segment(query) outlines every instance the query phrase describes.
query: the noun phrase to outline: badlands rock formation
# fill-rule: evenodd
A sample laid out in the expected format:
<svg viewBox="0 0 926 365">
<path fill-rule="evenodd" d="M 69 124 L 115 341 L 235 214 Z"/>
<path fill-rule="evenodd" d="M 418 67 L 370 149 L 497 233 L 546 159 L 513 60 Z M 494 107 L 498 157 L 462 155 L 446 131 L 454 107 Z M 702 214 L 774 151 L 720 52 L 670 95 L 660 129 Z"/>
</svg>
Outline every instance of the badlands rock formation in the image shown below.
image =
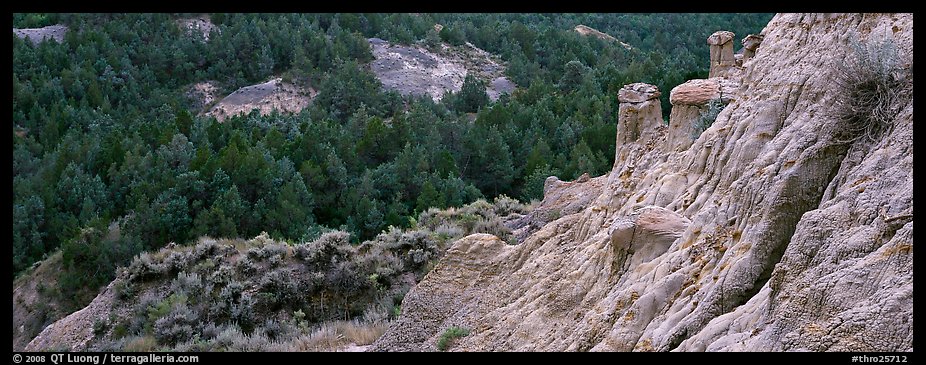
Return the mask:
<svg viewBox="0 0 926 365">
<path fill-rule="evenodd" d="M 561 181 L 555 176 L 551 176 L 546 179 L 544 187 L 543 199 L 539 206 L 524 215 L 505 223 L 511 230 L 517 242 L 521 242 L 548 223 L 566 215 L 570 215 L 581 211 L 587 208 L 597 196 L 602 186 L 607 182 L 606 176 L 592 178 L 586 173 L 574 181 Z"/>
<path fill-rule="evenodd" d="M 656 130 L 663 126 L 660 99 L 661 93 L 656 86 L 643 83 L 633 83 L 625 86 L 619 90 L 618 98 L 619 104 L 619 121 L 617 128 L 617 145 L 629 143 L 642 138 L 645 139 L 656 132 Z"/>
<path fill-rule="evenodd" d="M 745 37 L 742 41 L 743 47 L 743 61 L 744 63 L 755 56 L 757 50 L 764 38 L 760 35 L 756 35 L 750 34 Z"/>
<path fill-rule="evenodd" d="M 706 112 L 710 102 L 718 99 L 723 105 L 735 99 L 740 83 L 726 78 L 717 77 L 715 78 L 690 80 L 672 89 L 670 97 L 671 110 L 667 137 L 668 141 L 665 145 L 667 153 L 687 150 L 697 137 L 693 127 L 694 121 Z"/>
<path fill-rule="evenodd" d="M 911 351 L 913 331 L 913 124 L 912 85 L 909 101 L 899 105 L 887 131 L 871 141 L 863 137 L 847 143 L 840 135 L 843 121 L 834 117 L 839 100 L 848 96 L 837 82 L 837 65 L 852 54 L 851 39 L 867 42 L 893 41 L 912 84 L 913 14 L 778 14 L 763 31 L 762 50 L 746 64 L 737 96 L 719 115 L 713 125 L 688 146 L 666 137 L 669 132 L 658 118 L 632 118 L 625 108 L 652 101 L 642 86 L 630 86 L 622 99 L 615 165 L 600 186 L 589 185 L 589 193 L 598 195 L 582 210 L 559 218 L 534 231 L 520 245 L 507 245 L 493 235 L 473 235 L 457 241 L 440 262 L 404 299 L 401 319 L 373 345 L 372 350 L 434 350 L 437 339 L 450 326 L 468 327 L 470 334 L 457 340 L 451 350 L 703 351 L 758 350 L 787 351 Z M 714 96 L 714 86 L 704 84 L 690 93 L 675 92 L 678 105 Z M 729 41 L 717 40 L 711 57 L 723 62 Z"/>
<path fill-rule="evenodd" d="M 719 31 L 712 34 L 706 41 L 710 46 L 710 64 L 709 77 L 719 77 L 725 75 L 729 69 L 734 66 L 734 52 L 733 45 L 734 33 L 727 31 Z"/>
</svg>

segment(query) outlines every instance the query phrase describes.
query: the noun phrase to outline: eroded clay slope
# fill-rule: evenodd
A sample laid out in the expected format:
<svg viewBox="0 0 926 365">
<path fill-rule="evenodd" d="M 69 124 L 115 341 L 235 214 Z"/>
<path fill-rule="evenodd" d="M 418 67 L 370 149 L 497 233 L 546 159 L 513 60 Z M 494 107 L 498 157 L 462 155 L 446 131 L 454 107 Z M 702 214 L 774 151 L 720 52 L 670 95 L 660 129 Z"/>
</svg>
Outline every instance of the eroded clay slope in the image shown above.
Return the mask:
<svg viewBox="0 0 926 365">
<path fill-rule="evenodd" d="M 402 317 L 371 349 L 376 350 L 433 350 L 440 335 L 452 325 L 471 329 L 470 335 L 457 339 L 450 350 L 597 350 L 601 351 L 692 350 L 825 350 L 912 351 L 912 173 L 912 96 L 891 121 L 892 128 L 871 141 L 864 137 L 846 143 L 844 122 L 836 117 L 840 98 L 847 97 L 836 68 L 852 51 L 851 38 L 867 42 L 891 38 L 899 50 L 901 66 L 912 69 L 912 14 L 779 14 L 765 27 L 763 43 L 737 80 L 743 85 L 711 126 L 687 147 L 667 146 L 667 129 L 656 116 L 659 91 L 635 83 L 622 91 L 615 166 L 597 196 L 585 209 L 548 223 L 516 246 L 506 246 L 490 235 L 472 236 L 459 240 L 444 258 L 404 300 Z"/>
</svg>

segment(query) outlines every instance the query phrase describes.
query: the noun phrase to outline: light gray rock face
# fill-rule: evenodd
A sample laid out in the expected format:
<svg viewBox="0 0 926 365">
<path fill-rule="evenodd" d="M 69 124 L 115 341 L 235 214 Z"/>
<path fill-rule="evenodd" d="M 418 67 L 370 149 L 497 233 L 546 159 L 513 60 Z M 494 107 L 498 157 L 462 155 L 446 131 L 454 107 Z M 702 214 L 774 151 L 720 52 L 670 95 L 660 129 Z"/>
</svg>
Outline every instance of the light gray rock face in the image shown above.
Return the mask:
<svg viewBox="0 0 926 365">
<path fill-rule="evenodd" d="M 627 263 L 632 266 L 636 266 L 644 262 L 648 262 L 666 252 L 673 242 L 678 239 L 690 223 L 690 220 L 673 211 L 656 206 L 646 206 L 628 216 L 614 221 L 609 230 L 610 242 L 615 258 L 615 266 L 623 268 L 627 257 L 632 257 L 638 261 Z"/>
<path fill-rule="evenodd" d="M 686 151 L 694 141 L 692 137 L 694 131 L 693 124 L 700 117 L 703 110 L 702 105 L 690 105 L 681 104 L 677 105 L 673 105 L 671 110 L 667 136 L 666 152 Z"/>
<path fill-rule="evenodd" d="M 839 98 L 847 97 L 837 82 L 837 67 L 852 51 L 850 36 L 866 42 L 891 37 L 900 53 L 899 64 L 912 71 L 912 14 L 778 14 L 765 29 L 762 51 L 746 65 L 738 95 L 688 149 L 667 152 L 665 128 L 617 144 L 614 167 L 586 209 L 548 223 L 516 246 L 506 246 L 488 235 L 473 236 L 459 240 L 431 273 L 403 301 L 403 315 L 371 349 L 378 350 L 433 349 L 435 339 L 451 325 L 472 329 L 450 350 L 641 351 L 832 350 L 911 351 L 913 331 L 912 100 L 900 106 L 889 130 L 871 141 L 861 138 L 849 143 L 837 138 L 844 122 L 835 118 Z"/>
<path fill-rule="evenodd" d="M 59 43 L 62 43 L 68 30 L 67 26 L 59 24 L 38 28 L 25 28 L 21 29 L 13 28 L 13 32 L 18 38 L 27 39 L 33 43 L 36 44 L 46 40 L 54 40 Z"/>
<path fill-rule="evenodd" d="M 573 181 L 563 181 L 554 176 L 550 176 L 545 180 L 544 187 L 543 199 L 539 205 L 527 214 L 504 223 L 512 232 L 519 243 L 545 225 L 561 217 L 577 213 L 586 209 L 598 196 L 602 187 L 607 182 L 607 176 L 592 178 L 586 173 Z"/>
<path fill-rule="evenodd" d="M 421 46 L 393 44 L 378 38 L 370 38 L 368 41 L 375 59 L 370 62 L 370 68 L 386 89 L 394 90 L 403 95 L 426 95 L 438 102 L 446 92 L 459 92 L 467 75 L 472 74 L 478 79 L 486 83 L 486 91 L 490 100 L 496 101 L 503 94 L 511 94 L 517 86 L 503 74 L 506 68 L 501 59 L 469 43 L 456 47 L 441 45 L 440 49 L 429 50 Z M 440 24 L 435 24 L 436 30 Z"/>
</svg>

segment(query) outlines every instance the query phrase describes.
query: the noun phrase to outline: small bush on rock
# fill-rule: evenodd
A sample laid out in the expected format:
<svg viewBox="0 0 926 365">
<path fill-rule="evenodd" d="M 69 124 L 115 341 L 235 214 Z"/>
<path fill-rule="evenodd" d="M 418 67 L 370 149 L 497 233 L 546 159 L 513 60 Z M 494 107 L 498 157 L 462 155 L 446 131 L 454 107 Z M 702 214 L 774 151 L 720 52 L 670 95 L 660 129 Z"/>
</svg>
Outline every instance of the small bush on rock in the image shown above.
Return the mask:
<svg viewBox="0 0 926 365">
<path fill-rule="evenodd" d="M 900 58 L 892 37 L 888 35 L 880 39 L 870 39 L 866 42 L 859 41 L 855 34 L 851 41 L 852 50 L 843 60 L 842 64 L 836 66 L 838 88 L 842 91 L 836 105 L 836 119 L 842 123 L 836 128 L 837 137 L 846 141 L 853 141 L 863 137 L 874 142 L 889 126 L 902 107 L 912 101 L 912 70 L 904 69 L 900 64 Z"/>
</svg>

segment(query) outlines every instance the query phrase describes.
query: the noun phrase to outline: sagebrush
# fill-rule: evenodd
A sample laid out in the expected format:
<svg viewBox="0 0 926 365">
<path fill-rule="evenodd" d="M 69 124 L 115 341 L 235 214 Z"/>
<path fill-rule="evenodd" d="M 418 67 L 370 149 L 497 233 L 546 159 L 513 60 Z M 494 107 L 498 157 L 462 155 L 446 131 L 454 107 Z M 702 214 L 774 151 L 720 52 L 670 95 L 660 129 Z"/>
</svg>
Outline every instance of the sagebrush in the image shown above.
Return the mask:
<svg viewBox="0 0 926 365">
<path fill-rule="evenodd" d="M 725 108 L 726 104 L 720 98 L 710 100 L 701 110 L 698 118 L 692 122 L 691 135 L 691 139 L 696 139 L 713 124 L 720 112 Z"/>
<path fill-rule="evenodd" d="M 838 137 L 847 142 L 851 142 L 863 137 L 870 141 L 874 141 L 890 128 L 893 119 L 899 113 L 901 108 L 912 100 L 912 69 L 905 69 L 901 63 L 897 48 L 891 36 L 873 36 L 863 42 L 857 35 L 850 35 L 850 51 L 836 67 L 836 81 L 840 96 L 836 102 L 836 120 L 841 123 L 836 129 Z"/>
</svg>

